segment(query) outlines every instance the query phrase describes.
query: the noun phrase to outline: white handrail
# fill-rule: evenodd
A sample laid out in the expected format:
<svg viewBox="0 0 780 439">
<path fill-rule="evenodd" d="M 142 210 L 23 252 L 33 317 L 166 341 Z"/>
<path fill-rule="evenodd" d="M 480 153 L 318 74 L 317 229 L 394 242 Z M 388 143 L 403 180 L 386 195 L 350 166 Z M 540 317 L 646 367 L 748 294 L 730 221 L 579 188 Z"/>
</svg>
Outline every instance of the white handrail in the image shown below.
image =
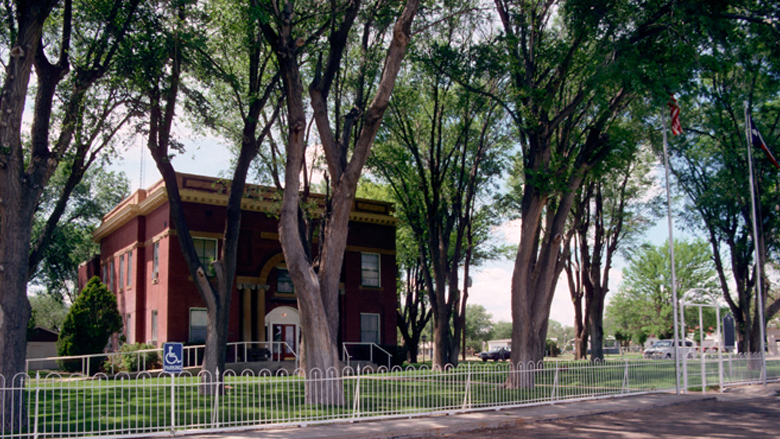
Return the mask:
<svg viewBox="0 0 780 439">
<path fill-rule="evenodd" d="M 345 355 L 349 355 L 348 361 L 349 360 L 353 357 L 348 353 L 347 346 L 350 345 L 356 345 L 369 346 L 370 359 L 368 360 L 372 363 L 374 363 L 373 356 L 374 348 L 376 348 L 383 352 L 387 355 L 388 361 L 387 366 L 389 370 L 392 366 L 392 359 L 393 355 L 375 343 L 361 342 L 343 342 L 342 344 Z"/>
<path fill-rule="evenodd" d="M 25 373 L 29 373 L 31 363 L 51 361 L 81 361 L 81 373 L 88 376 L 92 360 L 97 357 L 106 358 L 113 358 L 131 355 L 136 355 L 139 366 L 139 371 L 146 371 L 146 361 L 140 361 L 142 355 L 155 352 L 162 354 L 162 347 L 157 348 L 138 350 L 137 351 L 123 352 L 119 351 L 102 353 L 73 356 L 65 356 L 45 357 L 26 359 L 25 366 Z M 299 355 L 287 342 L 279 341 L 268 342 L 253 341 L 249 342 L 233 342 L 227 343 L 227 349 L 234 348 L 236 354 L 233 359 L 237 360 L 239 348 L 243 345 L 244 351 L 244 360 L 248 351 L 247 346 L 251 344 L 269 346 L 269 353 L 273 355 L 275 345 L 279 346 L 279 352 L 286 351 L 294 356 L 296 368 L 300 365 L 300 360 Z M 188 346 L 184 346 L 185 367 L 198 366 L 198 349 L 205 349 L 205 345 L 192 345 Z M 112 362 L 112 367 L 111 374 L 115 373 Z"/>
</svg>

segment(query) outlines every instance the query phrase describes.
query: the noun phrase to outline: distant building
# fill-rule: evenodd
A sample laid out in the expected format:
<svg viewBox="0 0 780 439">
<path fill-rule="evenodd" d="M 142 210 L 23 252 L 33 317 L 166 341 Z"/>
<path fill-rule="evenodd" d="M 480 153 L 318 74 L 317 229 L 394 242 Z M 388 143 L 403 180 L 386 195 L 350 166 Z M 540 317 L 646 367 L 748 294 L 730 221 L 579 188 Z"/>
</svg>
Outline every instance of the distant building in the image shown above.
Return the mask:
<svg viewBox="0 0 780 439">
<path fill-rule="evenodd" d="M 58 357 L 56 343 L 58 339 L 58 333 L 38 326 L 27 336 L 26 355 L 29 366 L 28 371 L 42 370 L 47 369 L 57 369 L 58 367 L 56 360 L 37 360 L 43 358 Z"/>
<path fill-rule="evenodd" d="M 501 339 L 489 340 L 485 343 L 488 345 L 486 350 L 492 350 L 502 348 L 509 350 L 511 350 L 511 344 L 512 340 L 511 339 Z"/>
<path fill-rule="evenodd" d="M 124 334 L 128 343 L 147 342 L 158 345 L 170 341 L 200 344 L 206 339 L 206 306 L 197 291 L 181 252 L 164 183 L 159 181 L 147 189 L 137 191 L 107 214 L 93 234 L 93 240 L 100 244 L 100 255 L 80 267 L 79 288 L 93 275 L 99 275 L 117 296 L 120 311 L 124 317 Z M 301 338 L 300 321 L 295 293 L 278 238 L 277 215 L 280 196 L 273 188 L 247 185 L 243 202 L 237 269 L 231 305 L 228 341 L 285 341 L 297 352 Z M 390 203 L 358 199 L 353 206 L 341 280 L 339 342 L 362 342 L 396 346 L 396 255 L 395 244 L 396 220 Z M 198 253 L 207 269 L 222 247 L 229 188 L 223 180 L 195 175 L 177 174 L 184 209 Z M 324 204 L 324 196 L 314 195 L 315 206 Z"/>
</svg>

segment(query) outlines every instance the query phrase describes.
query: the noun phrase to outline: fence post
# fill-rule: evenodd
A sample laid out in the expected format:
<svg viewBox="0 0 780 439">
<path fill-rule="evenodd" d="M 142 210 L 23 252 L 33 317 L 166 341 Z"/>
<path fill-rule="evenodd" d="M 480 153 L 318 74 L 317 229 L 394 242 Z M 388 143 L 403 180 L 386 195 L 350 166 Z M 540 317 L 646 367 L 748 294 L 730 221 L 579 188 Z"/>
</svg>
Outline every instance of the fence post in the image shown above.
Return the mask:
<svg viewBox="0 0 780 439">
<path fill-rule="evenodd" d="M 357 370 L 357 374 L 355 394 L 353 405 L 353 418 L 359 417 L 359 408 L 360 392 L 361 374 L 360 365 L 358 365 Z"/>
<path fill-rule="evenodd" d="M 220 386 L 220 372 L 217 367 L 214 386 L 212 389 L 215 395 L 214 400 L 214 405 L 212 413 L 212 422 L 213 428 L 219 428 L 219 397 L 221 392 L 222 386 Z"/>
<path fill-rule="evenodd" d="M 625 359 L 624 364 L 624 371 L 623 384 L 622 393 L 628 393 L 629 376 L 628 361 L 629 360 Z"/>
<path fill-rule="evenodd" d="M 463 404 L 462 409 L 465 410 L 471 408 L 470 399 L 471 401 L 471 372 L 470 363 L 467 363 L 468 370 L 467 371 L 467 379 L 465 387 Z"/>
<path fill-rule="evenodd" d="M 33 438 L 36 439 L 38 438 L 38 427 L 39 409 L 40 397 L 39 399 L 40 387 L 40 382 L 39 384 L 40 376 L 39 370 L 36 374 L 36 385 L 35 406 L 33 426 Z"/>
<path fill-rule="evenodd" d="M 559 366 L 556 364 L 553 387 L 551 398 L 552 401 L 556 401 L 558 399 L 557 394 L 558 394 L 559 376 Z"/>
<path fill-rule="evenodd" d="M 170 410 L 171 416 L 171 435 L 175 434 L 175 428 L 176 424 L 175 419 L 175 374 L 170 373 L 171 383 L 170 389 L 171 397 L 171 406 Z"/>
</svg>

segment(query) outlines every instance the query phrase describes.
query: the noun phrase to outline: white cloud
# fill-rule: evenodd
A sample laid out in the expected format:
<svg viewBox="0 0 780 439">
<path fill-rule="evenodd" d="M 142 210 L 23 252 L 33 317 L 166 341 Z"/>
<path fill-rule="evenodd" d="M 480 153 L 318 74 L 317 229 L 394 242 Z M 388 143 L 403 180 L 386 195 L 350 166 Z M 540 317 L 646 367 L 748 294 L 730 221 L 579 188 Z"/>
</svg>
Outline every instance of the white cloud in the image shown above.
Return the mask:
<svg viewBox="0 0 780 439">
<path fill-rule="evenodd" d="M 520 240 L 521 219 L 517 219 L 508 221 L 492 229 L 493 234 L 510 244 L 518 244 Z"/>
</svg>

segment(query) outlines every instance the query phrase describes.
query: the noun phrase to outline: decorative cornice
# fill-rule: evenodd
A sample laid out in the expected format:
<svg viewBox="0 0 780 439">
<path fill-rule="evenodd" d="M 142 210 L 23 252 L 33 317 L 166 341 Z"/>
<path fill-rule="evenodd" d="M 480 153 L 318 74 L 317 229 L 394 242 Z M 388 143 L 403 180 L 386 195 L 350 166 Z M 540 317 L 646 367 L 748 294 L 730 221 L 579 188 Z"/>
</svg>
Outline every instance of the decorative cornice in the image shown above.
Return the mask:
<svg viewBox="0 0 780 439">
<path fill-rule="evenodd" d="M 135 217 L 148 215 L 168 201 L 168 195 L 164 184 L 161 179 L 146 190 L 139 190 L 118 205 L 104 217 L 102 223 L 92 234 L 93 242 L 99 242 Z M 179 191 L 182 201 L 217 206 L 226 206 L 229 198 L 229 181 L 216 178 L 177 173 L 177 180 L 180 187 Z M 391 203 L 356 198 L 350 217 L 350 221 L 397 227 L 398 219 L 392 216 L 393 208 Z M 270 215 L 278 215 L 280 211 L 278 195 L 275 189 L 256 185 L 247 185 L 245 192 L 246 197 L 242 200 L 241 209 L 247 211 L 263 212 Z M 311 194 L 318 214 L 323 212 L 324 195 Z"/>
<path fill-rule="evenodd" d="M 165 187 L 158 184 L 153 187 L 152 192 L 147 195 L 145 191 L 139 191 L 129 198 L 135 200 L 142 199 L 137 203 L 123 203 L 103 218 L 103 222 L 92 234 L 92 238 L 94 242 L 99 242 L 107 236 L 135 217 L 147 215 L 162 205 L 168 199 Z"/>
<path fill-rule="evenodd" d="M 376 214 L 372 213 L 364 212 L 356 212 L 354 211 L 350 213 L 350 221 L 384 225 L 396 226 L 398 222 L 397 218 L 387 215 Z"/>
</svg>

